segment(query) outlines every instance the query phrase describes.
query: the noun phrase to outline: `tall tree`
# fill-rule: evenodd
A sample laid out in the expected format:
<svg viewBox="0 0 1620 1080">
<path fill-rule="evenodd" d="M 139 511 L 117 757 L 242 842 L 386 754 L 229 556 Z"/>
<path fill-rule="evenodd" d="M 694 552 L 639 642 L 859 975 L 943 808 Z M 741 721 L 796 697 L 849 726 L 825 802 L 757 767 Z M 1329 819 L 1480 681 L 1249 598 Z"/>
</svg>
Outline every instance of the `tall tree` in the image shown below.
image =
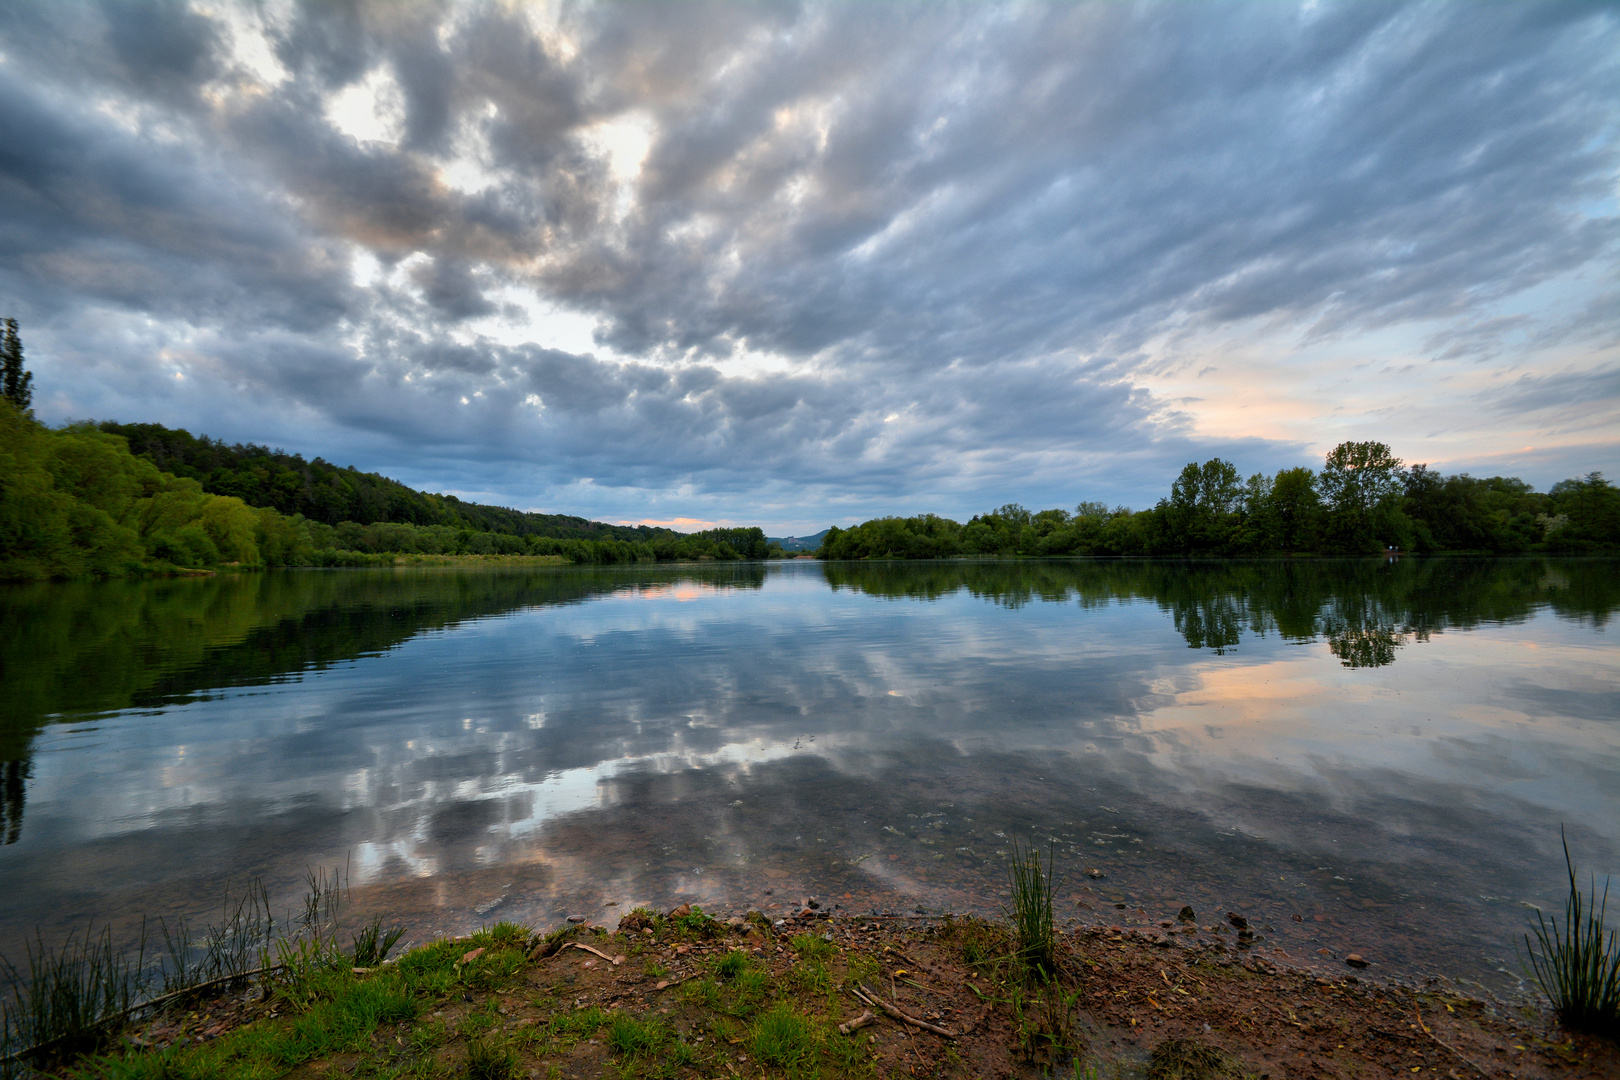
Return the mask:
<svg viewBox="0 0 1620 1080">
<path fill-rule="evenodd" d="M 1160 503 L 1173 530 L 1180 535 L 1179 548 L 1186 553 L 1222 553 L 1236 539 L 1232 534 L 1232 515 L 1243 493 L 1243 486 L 1235 466 L 1218 457 L 1201 464 L 1188 463 L 1173 484 L 1169 499 Z"/>
<path fill-rule="evenodd" d="M 22 412 L 28 412 L 31 406 L 31 390 L 32 374 L 25 370 L 23 362 L 23 349 L 18 331 L 17 319 L 8 317 L 3 320 L 3 330 L 0 334 L 0 392 Z"/>
<path fill-rule="evenodd" d="M 1395 500 L 1403 486 L 1404 474 L 1401 459 L 1394 457 L 1385 443 L 1348 441 L 1338 445 L 1326 457 L 1325 466 L 1317 479 L 1317 485 L 1330 510 L 1330 528 L 1336 546 L 1347 551 L 1364 551 L 1390 542 L 1394 539 L 1391 527 Z"/>
</svg>

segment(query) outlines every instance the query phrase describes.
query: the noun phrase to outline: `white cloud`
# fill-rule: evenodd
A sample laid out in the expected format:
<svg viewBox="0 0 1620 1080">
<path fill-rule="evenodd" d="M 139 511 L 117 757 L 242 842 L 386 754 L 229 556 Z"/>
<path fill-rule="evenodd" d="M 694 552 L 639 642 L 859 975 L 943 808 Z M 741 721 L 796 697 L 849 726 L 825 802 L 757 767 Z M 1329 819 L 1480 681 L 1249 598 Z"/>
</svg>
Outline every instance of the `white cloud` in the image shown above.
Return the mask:
<svg viewBox="0 0 1620 1080">
<path fill-rule="evenodd" d="M 387 66 L 379 65 L 360 80 L 332 94 L 326 102 L 325 115 L 334 128 L 362 143 L 374 143 L 397 147 L 404 129 L 405 115 L 405 101 L 399 84 Z"/>
</svg>

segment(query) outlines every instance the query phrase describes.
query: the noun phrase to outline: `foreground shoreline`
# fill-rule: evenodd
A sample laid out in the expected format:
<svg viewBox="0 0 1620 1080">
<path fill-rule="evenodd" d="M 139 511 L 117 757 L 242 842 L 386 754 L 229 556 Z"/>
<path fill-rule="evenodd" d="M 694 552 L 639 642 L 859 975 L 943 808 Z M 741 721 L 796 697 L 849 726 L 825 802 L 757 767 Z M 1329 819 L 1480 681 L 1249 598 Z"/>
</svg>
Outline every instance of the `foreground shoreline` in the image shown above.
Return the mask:
<svg viewBox="0 0 1620 1080">
<path fill-rule="evenodd" d="M 330 1076 L 516 1080 L 557 1077 L 874 1076 L 989 1077 L 1347 1077 L 1400 1074 L 1455 1077 L 1611 1077 L 1620 1074 L 1620 1046 L 1560 1029 L 1545 1009 L 1482 1002 L 1436 977 L 1413 987 L 1348 972 L 1336 978 L 1239 948 L 1182 946 L 1171 932 L 1089 925 L 1058 933 L 1056 976 L 1035 978 L 1010 960 L 1007 927 L 969 916 L 876 917 L 807 910 L 774 921 L 754 910 L 718 920 L 684 904 L 663 915 L 637 908 L 611 928 L 579 921 L 545 934 L 505 922 L 464 938 L 437 940 L 369 970 L 331 962 L 286 969 L 279 979 L 169 1008 L 122 1033 L 105 1055 L 51 1063 L 56 1073 L 128 1078 Z"/>
</svg>

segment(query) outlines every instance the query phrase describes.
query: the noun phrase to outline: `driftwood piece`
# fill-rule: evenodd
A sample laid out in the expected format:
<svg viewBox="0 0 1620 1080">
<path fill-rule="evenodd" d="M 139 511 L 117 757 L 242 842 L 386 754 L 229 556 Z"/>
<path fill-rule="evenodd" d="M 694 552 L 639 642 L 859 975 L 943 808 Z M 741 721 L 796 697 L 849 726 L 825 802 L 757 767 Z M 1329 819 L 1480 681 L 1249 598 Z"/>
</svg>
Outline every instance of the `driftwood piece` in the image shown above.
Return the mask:
<svg viewBox="0 0 1620 1080">
<path fill-rule="evenodd" d="M 908 1015 L 882 999 L 877 994 L 862 983 L 853 992 L 866 1003 L 875 1007 L 901 1022 L 929 1031 L 950 1039 L 958 1038 L 955 1033 L 926 1021 Z"/>
<path fill-rule="evenodd" d="M 877 1018 L 870 1010 L 865 1010 L 857 1017 L 839 1025 L 839 1032 L 847 1035 L 858 1029 L 875 1023 Z"/>
</svg>

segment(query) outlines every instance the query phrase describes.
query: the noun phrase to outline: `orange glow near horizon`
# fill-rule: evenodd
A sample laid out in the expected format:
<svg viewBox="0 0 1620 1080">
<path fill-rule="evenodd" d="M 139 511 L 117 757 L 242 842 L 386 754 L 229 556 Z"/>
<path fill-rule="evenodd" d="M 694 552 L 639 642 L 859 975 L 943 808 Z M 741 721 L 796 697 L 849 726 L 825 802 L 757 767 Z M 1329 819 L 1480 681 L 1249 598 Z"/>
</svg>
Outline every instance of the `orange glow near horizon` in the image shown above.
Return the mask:
<svg viewBox="0 0 1620 1080">
<path fill-rule="evenodd" d="M 719 527 L 729 527 L 731 523 L 727 521 L 715 521 L 685 517 L 677 517 L 672 519 L 654 519 L 622 520 L 617 524 L 628 526 L 644 526 L 666 528 L 684 532 L 692 532 Z"/>
</svg>

